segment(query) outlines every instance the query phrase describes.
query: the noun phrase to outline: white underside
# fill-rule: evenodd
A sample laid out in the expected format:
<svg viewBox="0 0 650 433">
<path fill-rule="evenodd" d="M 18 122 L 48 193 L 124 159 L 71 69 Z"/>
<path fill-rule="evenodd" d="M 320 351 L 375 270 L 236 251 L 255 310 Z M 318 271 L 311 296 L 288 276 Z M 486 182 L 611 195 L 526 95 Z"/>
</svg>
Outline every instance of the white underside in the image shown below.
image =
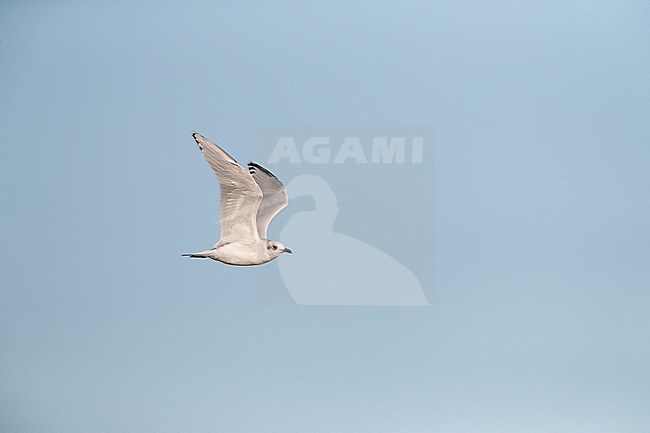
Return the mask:
<svg viewBox="0 0 650 433">
<path fill-rule="evenodd" d="M 212 252 L 209 258 L 228 264 L 242 266 L 246 266 L 264 264 L 274 259 L 279 255 L 272 255 L 267 248 L 266 240 L 261 240 L 257 242 L 233 242 L 222 245 L 217 244 L 216 248 Z"/>
</svg>

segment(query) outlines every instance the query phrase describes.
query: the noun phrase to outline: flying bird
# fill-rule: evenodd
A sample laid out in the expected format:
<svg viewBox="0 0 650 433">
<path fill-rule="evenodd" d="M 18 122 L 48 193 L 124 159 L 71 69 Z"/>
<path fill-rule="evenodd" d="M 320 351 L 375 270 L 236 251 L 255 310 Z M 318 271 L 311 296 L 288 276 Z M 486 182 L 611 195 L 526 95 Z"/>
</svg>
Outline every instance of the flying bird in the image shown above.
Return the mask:
<svg viewBox="0 0 650 433">
<path fill-rule="evenodd" d="M 229 265 L 244 266 L 259 265 L 272 261 L 283 253 L 293 253 L 281 242 L 267 239 L 267 228 L 272 218 L 289 203 L 286 188 L 278 178 L 262 166 L 248 161 L 248 171 L 223 149 L 200 134 L 193 132 L 193 137 L 206 160 L 217 176 L 220 188 L 220 239 L 211 249 L 195 253 L 182 254 L 192 258 L 209 258 Z"/>
</svg>

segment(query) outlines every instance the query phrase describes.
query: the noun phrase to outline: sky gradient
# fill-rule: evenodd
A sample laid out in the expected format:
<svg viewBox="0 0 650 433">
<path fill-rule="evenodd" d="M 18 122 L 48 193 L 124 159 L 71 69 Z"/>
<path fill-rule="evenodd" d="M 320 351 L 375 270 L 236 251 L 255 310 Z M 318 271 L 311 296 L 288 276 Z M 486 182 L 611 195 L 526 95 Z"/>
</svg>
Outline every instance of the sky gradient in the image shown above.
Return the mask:
<svg viewBox="0 0 650 433">
<path fill-rule="evenodd" d="M 14 433 L 307 433 L 549 433 L 647 433 L 650 426 L 650 63 L 650 6 L 644 1 L 450 2 L 188 2 L 4 2 L 0 3 L 0 200 L 0 431 Z M 239 160 L 255 159 L 257 128 L 287 125 L 423 125 L 436 131 L 433 198 L 420 204 L 434 214 L 430 262 L 434 292 L 430 308 L 310 307 L 262 305 L 256 301 L 255 271 L 180 258 L 180 254 L 216 241 L 217 184 L 189 135 L 194 129 L 222 144 Z M 363 223 L 349 220 L 345 230 L 380 245 L 383 233 L 365 233 Z M 405 263 L 423 259 L 405 254 Z"/>
</svg>

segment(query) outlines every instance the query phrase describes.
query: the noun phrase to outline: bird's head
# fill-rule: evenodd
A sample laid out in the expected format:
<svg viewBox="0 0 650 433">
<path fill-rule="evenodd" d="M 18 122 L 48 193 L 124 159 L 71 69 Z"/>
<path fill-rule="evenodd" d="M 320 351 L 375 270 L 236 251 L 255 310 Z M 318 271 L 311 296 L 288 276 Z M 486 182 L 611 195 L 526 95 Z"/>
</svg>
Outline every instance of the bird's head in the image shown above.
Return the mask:
<svg viewBox="0 0 650 433">
<path fill-rule="evenodd" d="M 287 253 L 292 254 L 292 250 L 288 248 L 286 248 L 284 244 L 278 241 L 268 240 L 267 243 L 267 250 L 270 255 L 276 257 L 283 253 Z"/>
</svg>

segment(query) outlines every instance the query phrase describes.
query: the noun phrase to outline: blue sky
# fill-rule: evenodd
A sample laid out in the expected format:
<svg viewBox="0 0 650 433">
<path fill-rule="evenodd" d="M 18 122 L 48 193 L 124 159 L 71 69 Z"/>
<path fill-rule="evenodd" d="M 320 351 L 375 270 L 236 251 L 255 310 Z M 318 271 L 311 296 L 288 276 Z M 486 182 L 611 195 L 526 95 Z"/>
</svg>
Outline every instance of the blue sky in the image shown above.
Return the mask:
<svg viewBox="0 0 650 433">
<path fill-rule="evenodd" d="M 646 2 L 355 2 L 140 2 L 130 5 L 107 2 L 6 2 L 0 5 L 0 137 L 2 148 L 0 283 L 0 424 L 7 433 L 157 432 L 409 432 L 464 433 L 519 432 L 648 432 L 650 373 L 650 122 L 650 8 Z M 195 129 L 223 144 L 240 160 L 255 159 L 257 128 L 289 125 L 422 125 L 436 130 L 434 198 L 421 204 L 434 215 L 432 257 L 434 295 L 431 308 L 308 307 L 259 305 L 253 270 L 181 259 L 180 252 L 211 245 L 216 235 L 216 184 L 188 134 Z"/>
</svg>

